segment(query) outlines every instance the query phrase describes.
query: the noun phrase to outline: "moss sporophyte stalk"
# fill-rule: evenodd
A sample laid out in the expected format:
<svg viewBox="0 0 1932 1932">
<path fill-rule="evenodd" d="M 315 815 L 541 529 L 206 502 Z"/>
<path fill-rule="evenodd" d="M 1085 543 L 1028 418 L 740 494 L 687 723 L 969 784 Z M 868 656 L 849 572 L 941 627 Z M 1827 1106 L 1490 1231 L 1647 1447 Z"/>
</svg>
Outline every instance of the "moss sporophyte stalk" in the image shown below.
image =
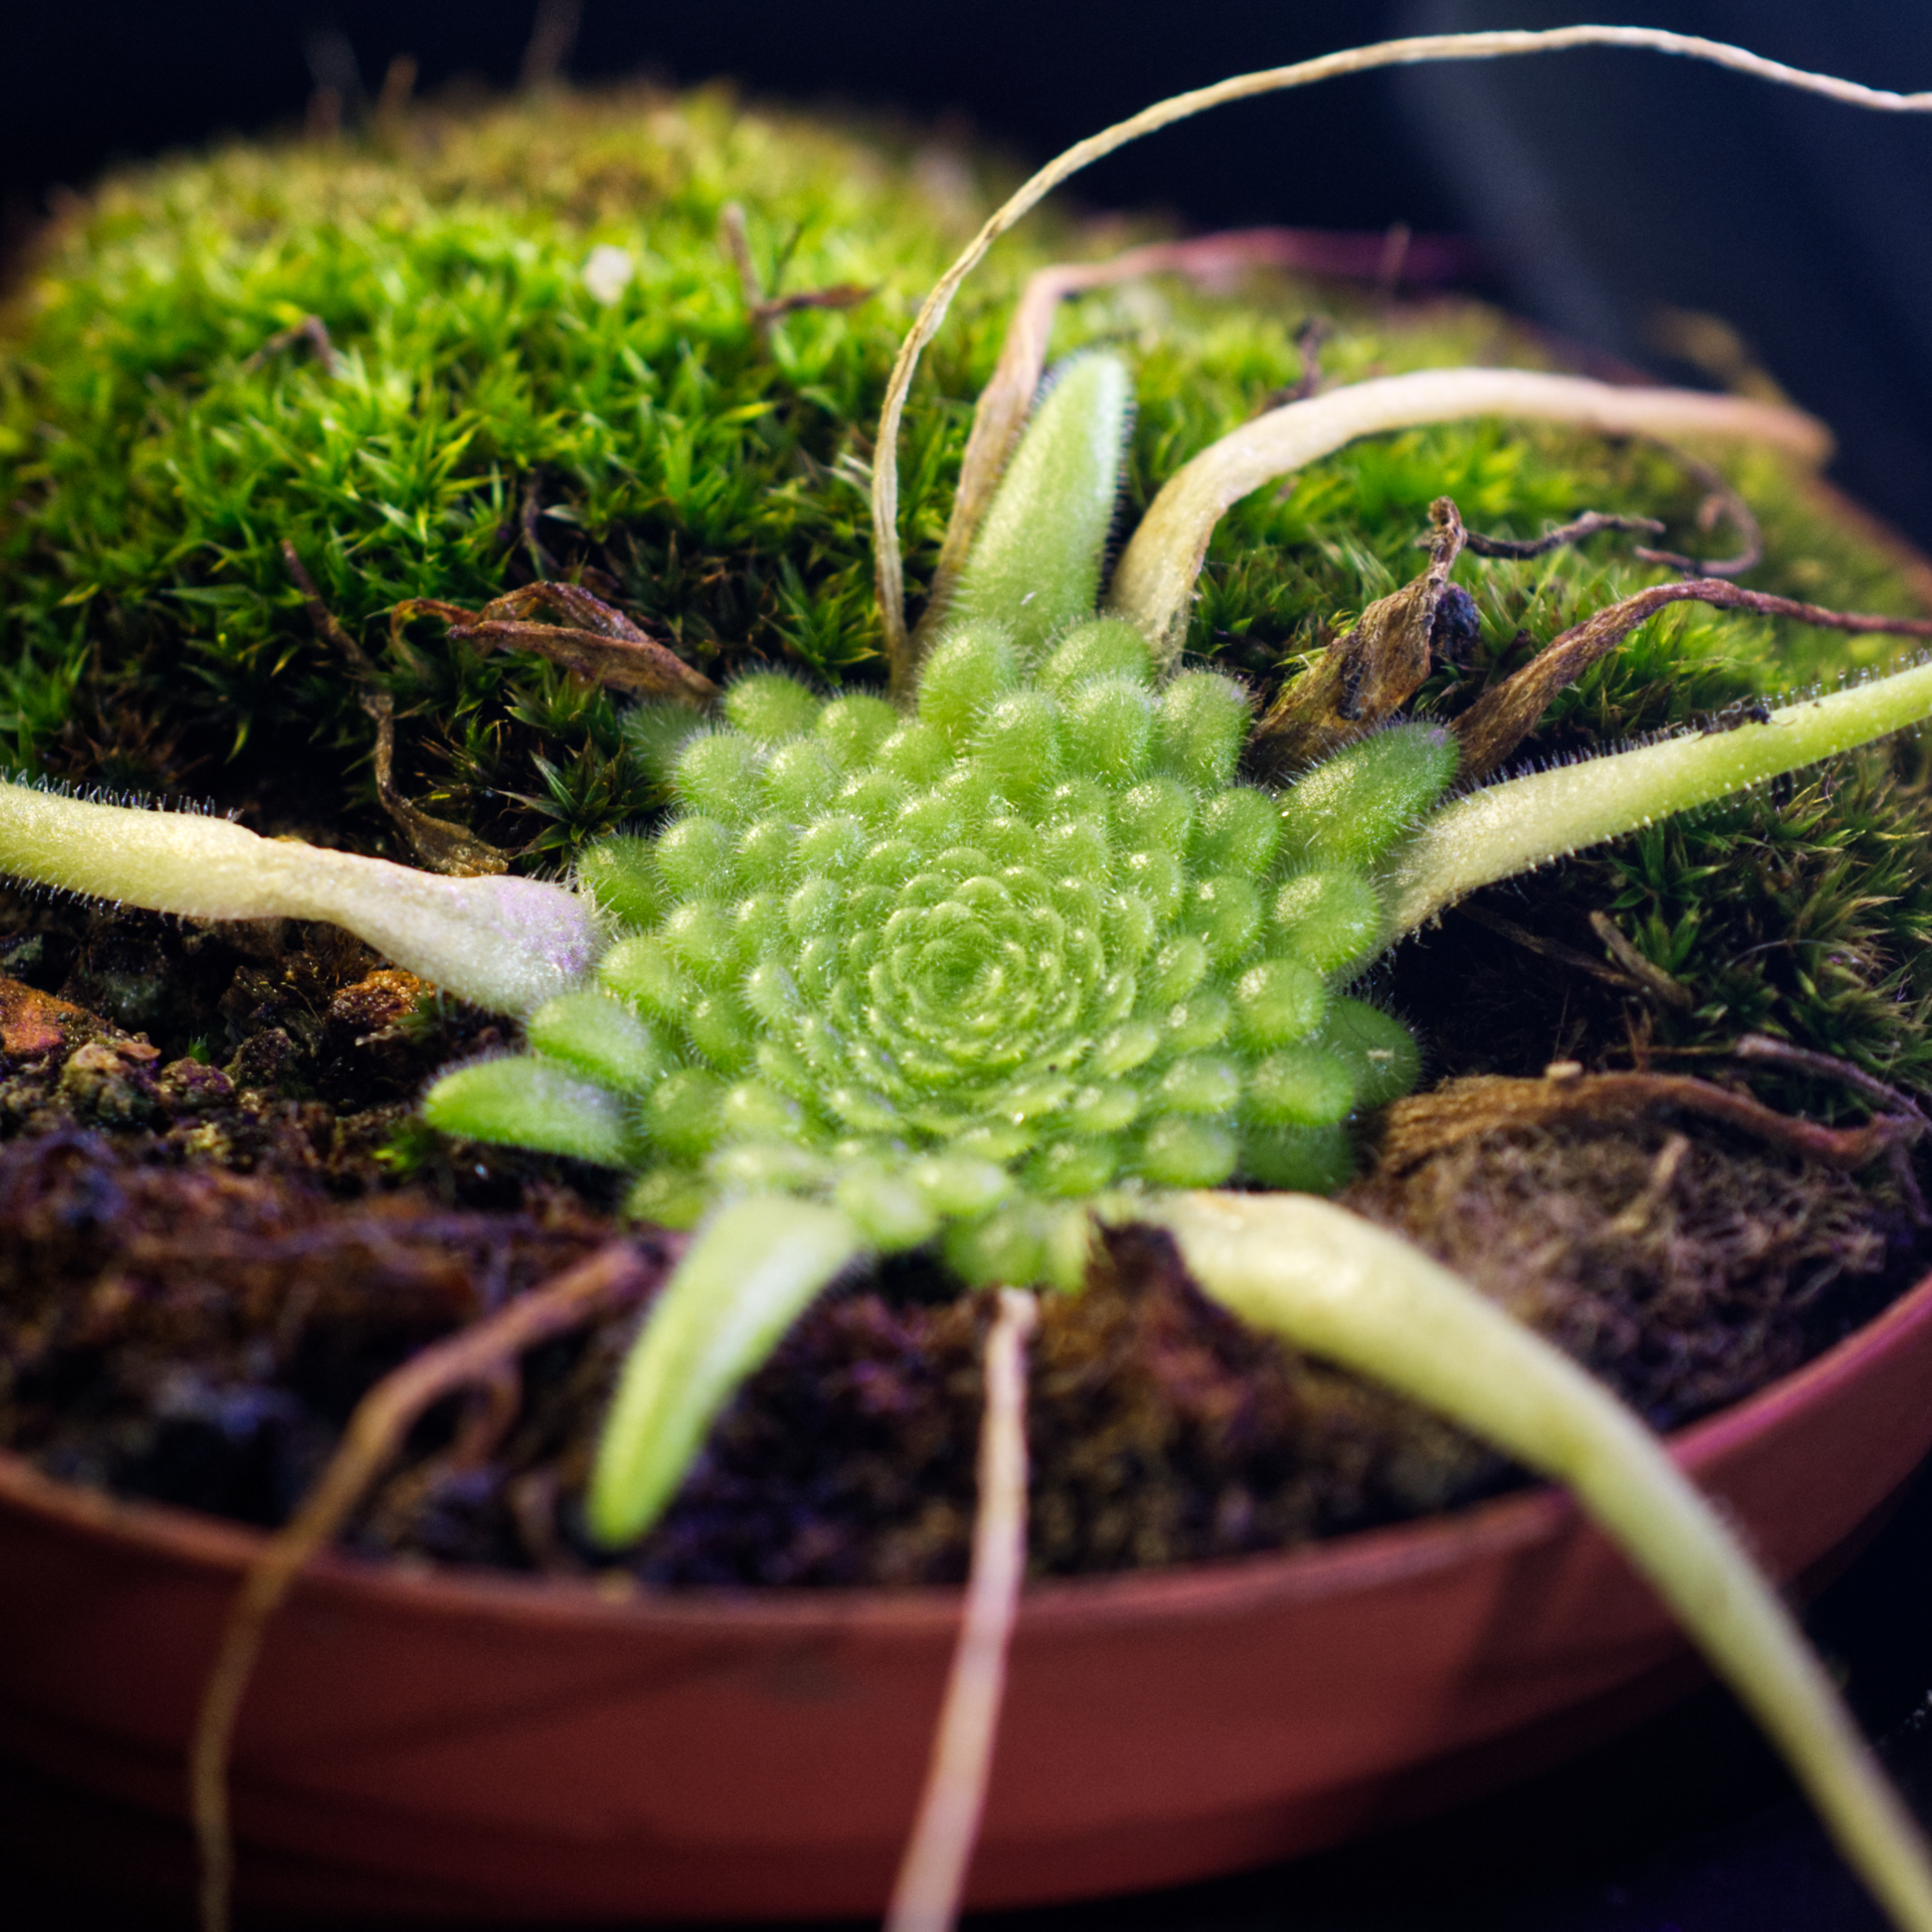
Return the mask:
<svg viewBox="0 0 1932 1932">
<path fill-rule="evenodd" d="M 1103 570 L 1128 453 L 1134 378 L 1117 355 L 1090 352 L 1060 366 L 1011 447 L 1044 355 L 1010 345 L 983 402 L 923 619 L 908 628 L 900 576 L 896 439 L 915 363 L 985 247 L 1060 179 L 1115 145 L 1219 100 L 1392 62 L 1623 43 L 1699 56 L 1879 107 L 1926 105 L 1783 70 L 1739 51 L 1641 29 L 1586 29 L 1405 42 L 1223 83 L 1098 135 L 1027 183 L 941 279 L 900 353 L 871 459 L 885 692 L 832 682 L 863 654 L 804 653 L 818 681 L 767 670 L 685 687 L 600 719 L 668 788 L 671 813 L 655 830 L 590 842 L 567 886 L 505 876 L 455 877 L 253 835 L 222 819 L 112 806 L 15 784 L 0 791 L 0 864 L 17 877 L 204 918 L 295 916 L 345 925 L 406 968 L 524 1022 L 525 1049 L 448 1071 L 425 1097 L 427 1119 L 453 1134 L 575 1157 L 629 1175 L 627 1212 L 693 1234 L 626 1362 L 604 1432 L 587 1508 L 595 1538 L 621 1548 L 659 1518 L 722 1407 L 815 1295 L 860 1259 L 930 1246 L 966 1284 L 1081 1293 L 1096 1223 L 1139 1219 L 1168 1229 L 1202 1288 L 1256 1326 L 1389 1384 L 1563 1482 L 1622 1545 L 1782 1749 L 1843 1847 L 1900 1925 L 1932 1932 L 1932 1888 L 1921 1844 L 1777 1600 L 1645 1428 L 1564 1357 L 1412 1247 L 1325 1200 L 1351 1171 L 1350 1124 L 1417 1082 L 1421 1051 L 1403 1021 L 1361 995 L 1369 963 L 1466 893 L 1892 733 L 1932 713 L 1932 666 L 1756 709 L 1714 730 L 1488 784 L 1549 704 L 1667 604 L 1684 599 L 1852 631 L 1927 632 L 1923 621 L 1847 616 L 1696 576 L 1604 604 L 1447 725 L 1414 713 L 1417 694 L 1481 613 L 1450 574 L 1468 539 L 1454 503 L 1435 505 L 1427 572 L 1376 599 L 1260 719 L 1243 682 L 1184 662 L 1191 609 L 1223 515 L 1252 492 L 1360 437 L 1429 423 L 1498 417 L 1820 452 L 1817 426 L 1769 405 L 1515 370 L 1447 369 L 1363 380 L 1270 408 L 1169 471 L 1110 575 Z M 544 649 L 566 664 L 645 641 L 580 587 L 553 587 L 547 638 L 535 593 L 478 616 L 446 600 L 495 586 L 399 584 L 395 609 L 444 615 L 485 646 Z"/>
</svg>

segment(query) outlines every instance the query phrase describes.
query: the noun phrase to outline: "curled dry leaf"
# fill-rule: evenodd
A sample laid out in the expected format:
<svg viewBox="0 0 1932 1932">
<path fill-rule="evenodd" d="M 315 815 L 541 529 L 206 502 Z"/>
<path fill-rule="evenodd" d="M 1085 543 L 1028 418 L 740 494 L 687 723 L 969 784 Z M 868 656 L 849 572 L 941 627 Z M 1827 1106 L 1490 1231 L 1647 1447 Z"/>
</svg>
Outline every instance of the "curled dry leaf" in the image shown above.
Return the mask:
<svg viewBox="0 0 1932 1932">
<path fill-rule="evenodd" d="M 488 650 L 505 648 L 530 650 L 598 683 L 617 689 L 702 708 L 717 698 L 718 687 L 617 611 L 579 586 L 545 580 L 526 586 L 474 611 L 437 599 L 410 599 L 397 604 L 392 614 L 393 638 L 412 616 L 427 614 L 444 620 L 451 637 Z M 546 611 L 556 612 L 563 622 L 538 621 L 531 614 Z"/>
<path fill-rule="evenodd" d="M 1427 570 L 1401 589 L 1367 606 L 1348 633 L 1332 642 L 1315 665 L 1287 685 L 1252 733 L 1250 748 L 1266 769 L 1279 770 L 1312 763 L 1395 714 L 1420 688 L 1438 659 L 1457 660 L 1477 636 L 1477 614 L 1468 593 L 1451 581 L 1450 573 L 1466 539 L 1456 505 L 1444 497 L 1432 505 L 1431 559 Z"/>
<path fill-rule="evenodd" d="M 1784 617 L 1852 634 L 1886 634 L 1932 638 L 1932 621 L 1834 611 L 1800 601 L 1747 590 L 1721 579 L 1703 578 L 1652 587 L 1605 608 L 1560 635 L 1529 663 L 1482 696 L 1452 726 L 1462 748 L 1458 776 L 1467 783 L 1492 775 L 1529 733 L 1556 696 L 1616 648 L 1649 617 L 1672 604 L 1692 601 L 1770 617 Z M 1753 722 L 1739 713 L 1738 723 Z"/>
</svg>

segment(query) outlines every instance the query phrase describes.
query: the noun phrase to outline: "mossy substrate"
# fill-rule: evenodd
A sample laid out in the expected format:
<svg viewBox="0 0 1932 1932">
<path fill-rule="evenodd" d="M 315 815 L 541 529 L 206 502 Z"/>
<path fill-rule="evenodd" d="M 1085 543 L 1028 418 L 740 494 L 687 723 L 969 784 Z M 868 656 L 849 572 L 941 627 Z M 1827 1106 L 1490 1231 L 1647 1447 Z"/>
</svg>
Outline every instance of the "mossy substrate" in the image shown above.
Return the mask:
<svg viewBox="0 0 1932 1932">
<path fill-rule="evenodd" d="M 386 612 L 406 597 L 478 605 L 540 574 L 586 583 L 709 675 L 775 663 L 833 688 L 880 682 L 864 488 L 884 374 L 913 305 L 982 211 L 998 170 L 890 132 L 862 138 L 706 97 L 633 94 L 405 117 L 358 141 L 235 149 L 121 178 L 61 220 L 19 284 L 0 349 L 1 733 L 23 770 L 213 804 L 262 828 L 406 858 L 370 777 L 372 731 L 355 668 L 311 622 L 282 556 L 291 543 L 395 702 L 402 791 L 540 871 L 662 804 L 651 760 L 613 697 L 526 653 L 478 654 L 419 621 L 390 646 Z M 0 1439 L 72 1477 L 269 1522 L 281 1519 L 363 1388 L 413 1349 L 571 1260 L 607 1228 L 615 1184 L 595 1171 L 439 1140 L 409 1118 L 421 1083 L 447 1060 L 512 1036 L 323 930 L 200 927 L 43 899 L 7 898 L 0 925 Z M 1379 968 L 1366 990 L 1416 1024 L 1434 1075 L 1648 1064 L 1722 1073 L 1741 1033 L 1767 1032 L 1917 1091 L 1932 1069 L 1932 840 L 1920 747 L 1885 746 L 1485 895 Z M 1827 1343 L 1913 1277 L 1923 1244 L 1888 1181 L 1846 1178 L 1665 1116 L 1486 1137 L 1400 1179 L 1369 1172 L 1355 1197 L 1546 1328 L 1663 1427 L 1735 1397 Z M 1049 1302 L 1033 1366 L 1034 1562 L 1060 1574 L 1270 1548 L 1469 1499 L 1509 1474 L 1441 1425 L 1244 1332 L 1193 1293 L 1158 1240 L 1118 1236 L 1084 1296 Z M 631 1562 L 653 1580 L 833 1583 L 947 1579 L 963 1567 L 986 1310 L 918 1258 L 838 1291 L 807 1319 L 726 1417 L 679 1505 Z M 1188 647 L 1269 696 L 1362 606 L 1416 573 L 1430 500 L 1450 495 L 1471 527 L 1526 537 L 1584 509 L 1662 517 L 1672 546 L 1717 553 L 1696 476 L 1655 447 L 1485 422 L 1372 438 L 1237 506 L 1216 536 Z M 1560 352 L 1478 304 L 1259 274 L 1209 293 L 1162 277 L 1067 304 L 1056 347 L 1105 342 L 1130 359 L 1138 397 L 1124 523 L 1183 460 L 1304 377 L 1301 325 L 1324 318 L 1323 381 L 1469 360 L 1560 366 Z M 451 1461 L 454 1412 L 434 1416 L 353 1533 L 362 1547 L 546 1568 L 584 1563 L 575 1501 L 624 1324 L 528 1362 L 521 1420 L 480 1460 Z M 1677 606 L 1557 700 L 1522 755 L 1562 757 L 1706 720 L 1729 705 L 1885 662 L 1893 647 Z M 904 523 L 914 600 L 934 560 L 971 407 L 1026 272 L 1141 237 L 1131 224 L 1053 217 L 1002 244 L 929 355 L 906 417 Z M 1765 532 L 1750 587 L 1862 611 L 1918 611 L 1913 562 L 1771 454 L 1721 455 Z M 1607 536 L 1526 563 L 1462 560 L 1480 634 L 1418 702 L 1451 716 L 1568 624 L 1668 573 Z M 719 239 L 736 201 L 767 290 L 871 289 L 866 301 L 760 321 Z M 1755 1081 L 1761 1097 L 1830 1118 L 1856 1110 L 1842 1082 L 1787 1073 Z M 1635 984 L 1589 922 L 1604 913 L 1662 977 Z M 595 250 L 621 250 L 628 277 L 589 273 Z"/>
</svg>

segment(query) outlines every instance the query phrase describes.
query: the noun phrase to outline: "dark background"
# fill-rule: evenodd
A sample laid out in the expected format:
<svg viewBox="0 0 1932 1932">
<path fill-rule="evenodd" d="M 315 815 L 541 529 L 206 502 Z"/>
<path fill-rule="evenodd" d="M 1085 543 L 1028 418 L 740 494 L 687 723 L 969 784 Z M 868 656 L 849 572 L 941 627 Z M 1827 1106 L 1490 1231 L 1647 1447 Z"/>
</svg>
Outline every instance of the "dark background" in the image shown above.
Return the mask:
<svg viewBox="0 0 1932 1932">
<path fill-rule="evenodd" d="M 1087 175 L 1077 191 L 1091 206 L 1160 205 L 1195 229 L 1257 222 L 1359 228 L 1461 229 L 1488 249 L 1488 291 L 1571 336 L 1681 380 L 1693 375 L 1658 337 L 1660 308 L 1722 315 L 1794 399 L 1830 420 L 1842 439 L 1838 480 L 1925 546 L 1932 539 L 1932 119 L 1866 115 L 1651 56 L 1597 53 L 1356 80 L 1231 110 L 1132 149 Z M 1006 1919 L 1002 1932 L 1850 1932 L 1879 1925 L 1750 1730 L 1715 1692 L 1529 1789 L 1367 1848 L 1155 1900 Z M 683 83 L 732 74 L 752 94 L 946 121 L 1030 162 L 1174 90 L 1396 32 L 1562 23 L 1583 7 L 1436 0 L 1376 5 L 1175 0 L 983 0 L 944 9 L 912 0 L 709 0 L 682 7 L 587 0 L 565 70 L 584 81 L 648 70 Z M 0 124 L 0 213 L 16 248 L 53 194 L 121 160 L 298 122 L 318 85 L 335 87 L 352 114 L 400 53 L 416 57 L 421 88 L 515 85 L 532 37 L 532 0 L 393 0 L 307 10 L 231 0 L 170 6 L 98 0 L 26 12 L 17 0 L 3 33 L 11 85 Z M 185 1925 L 183 1846 L 0 1767 L 0 1864 L 22 1927 Z M 1921 1725 L 1932 1677 L 1932 1492 L 1923 1492 L 1819 1609 L 1813 1628 L 1900 1775 L 1932 1798 L 1932 1735 Z M 1932 85 L 1932 12 L 1898 0 L 1704 0 L 1618 9 L 1617 17 L 1740 41 L 1766 54 L 1900 90 Z"/>
</svg>

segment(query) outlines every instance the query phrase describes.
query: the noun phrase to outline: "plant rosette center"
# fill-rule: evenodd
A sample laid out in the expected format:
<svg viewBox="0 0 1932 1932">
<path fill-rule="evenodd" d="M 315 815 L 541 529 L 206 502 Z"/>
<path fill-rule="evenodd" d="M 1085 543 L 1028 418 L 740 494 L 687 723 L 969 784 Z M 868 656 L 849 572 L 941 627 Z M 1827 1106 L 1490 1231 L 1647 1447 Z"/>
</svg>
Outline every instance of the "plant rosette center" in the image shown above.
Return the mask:
<svg viewBox="0 0 1932 1932">
<path fill-rule="evenodd" d="M 985 621 L 957 631 L 932 656 L 910 721 L 873 696 L 821 701 L 781 676 L 745 679 L 726 699 L 729 727 L 688 739 L 675 764 L 679 812 L 656 838 L 607 845 L 590 868 L 595 889 L 621 914 L 663 903 L 603 956 L 597 991 L 567 993 L 531 1016 L 532 1056 L 460 1069 L 433 1091 L 429 1114 L 440 1125 L 641 1165 L 632 1212 L 688 1225 L 719 1195 L 779 1191 L 832 1200 L 883 1252 L 944 1236 L 947 1260 L 968 1281 L 1078 1281 L 1084 1270 L 1088 1200 L 1110 1188 L 1213 1186 L 1234 1179 L 1328 1191 L 1347 1175 L 1346 1117 L 1407 1087 L 1416 1070 L 1415 1047 L 1400 1024 L 1333 986 L 1380 938 L 1380 906 L 1362 866 L 1377 845 L 1359 815 L 1338 817 L 1232 781 L 1248 712 L 1240 688 L 1215 674 L 1189 673 L 1157 691 L 1146 647 L 1130 625 L 1102 619 L 1075 628 L 1029 678 L 1006 631 Z M 1454 765 L 1447 734 L 1424 726 L 1386 733 L 1342 759 L 1326 783 L 1380 791 L 1390 830 L 1440 787 Z"/>
<path fill-rule="evenodd" d="M 628 1206 L 638 1216 L 690 1226 L 719 1197 L 777 1192 L 832 1202 L 872 1248 L 888 1253 L 941 1236 L 947 1261 L 969 1284 L 1080 1284 L 1092 1200 L 1109 1190 L 1219 1186 L 1232 1180 L 1330 1192 L 1349 1172 L 1348 1116 L 1407 1089 L 1417 1055 L 1400 1024 L 1335 990 L 1383 937 L 1383 910 L 1368 872 L 1448 783 L 1457 751 L 1440 727 L 1403 724 L 1361 741 L 1281 794 L 1236 781 L 1250 712 L 1246 689 L 1219 673 L 1186 671 L 1161 683 L 1145 635 L 1128 621 L 1090 616 L 1125 408 L 1126 372 L 1108 357 L 1076 362 L 1039 411 L 961 592 L 964 614 L 925 659 L 910 717 L 875 695 L 822 700 L 781 675 L 755 674 L 727 692 L 722 726 L 690 730 L 671 765 L 677 812 L 655 839 L 611 841 L 587 860 L 587 884 L 628 930 L 601 957 L 596 991 L 570 992 L 531 1015 L 531 1056 L 460 1069 L 431 1092 L 428 1117 L 440 1127 L 640 1168 Z"/>
</svg>

